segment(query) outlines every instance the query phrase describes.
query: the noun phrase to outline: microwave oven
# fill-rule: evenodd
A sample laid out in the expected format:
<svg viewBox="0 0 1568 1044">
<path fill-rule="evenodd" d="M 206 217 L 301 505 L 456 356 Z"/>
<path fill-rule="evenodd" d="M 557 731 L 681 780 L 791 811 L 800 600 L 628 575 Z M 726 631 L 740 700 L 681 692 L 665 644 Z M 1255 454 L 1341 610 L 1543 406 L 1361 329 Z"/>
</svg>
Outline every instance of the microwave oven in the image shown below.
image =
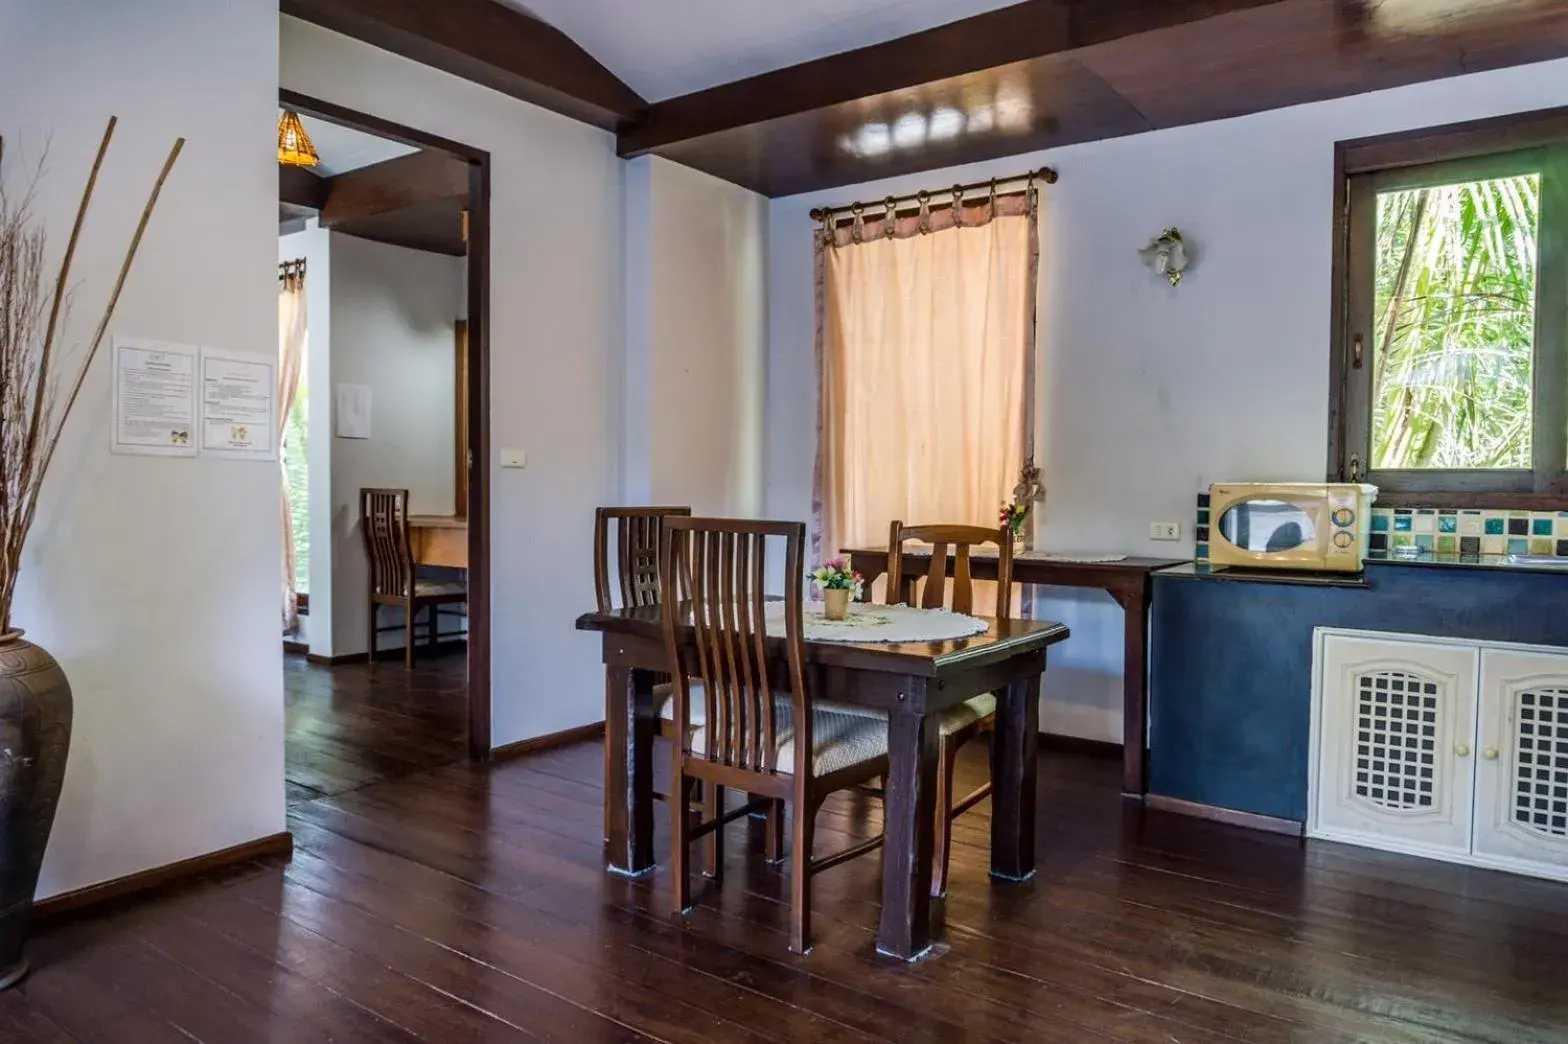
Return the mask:
<svg viewBox="0 0 1568 1044">
<path fill-rule="evenodd" d="M 1378 491 L 1375 486 L 1355 483 L 1219 483 L 1209 487 L 1209 564 L 1260 568 L 1360 572 L 1368 548 L 1371 525 L 1371 508 Z"/>
</svg>

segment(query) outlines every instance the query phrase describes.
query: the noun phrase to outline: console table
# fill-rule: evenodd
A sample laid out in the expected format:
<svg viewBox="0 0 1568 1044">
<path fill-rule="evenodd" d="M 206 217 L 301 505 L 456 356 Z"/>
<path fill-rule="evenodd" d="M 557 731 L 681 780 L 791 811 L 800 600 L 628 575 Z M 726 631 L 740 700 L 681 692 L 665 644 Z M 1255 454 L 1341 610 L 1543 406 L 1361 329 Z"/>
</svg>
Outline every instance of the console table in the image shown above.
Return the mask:
<svg viewBox="0 0 1568 1044">
<path fill-rule="evenodd" d="M 1147 702 L 1148 622 L 1152 588 L 1150 573 L 1183 563 L 1187 560 L 1129 557 L 1113 562 L 1095 563 L 1066 561 L 1046 557 L 1047 553 L 1020 551 L 1013 558 L 1014 583 L 1051 586 L 1104 589 L 1122 607 L 1125 619 L 1124 664 L 1123 794 L 1140 797 L 1147 792 Z M 887 572 L 888 556 L 887 548 L 873 549 L 847 549 L 855 568 L 864 575 L 867 591 L 873 581 Z M 911 584 L 929 569 L 930 553 L 913 548 L 905 552 L 906 583 Z M 975 548 L 970 562 L 974 579 L 996 579 L 996 556 Z M 908 591 L 898 594 L 907 601 Z M 949 576 L 953 567 L 950 555 Z"/>
</svg>

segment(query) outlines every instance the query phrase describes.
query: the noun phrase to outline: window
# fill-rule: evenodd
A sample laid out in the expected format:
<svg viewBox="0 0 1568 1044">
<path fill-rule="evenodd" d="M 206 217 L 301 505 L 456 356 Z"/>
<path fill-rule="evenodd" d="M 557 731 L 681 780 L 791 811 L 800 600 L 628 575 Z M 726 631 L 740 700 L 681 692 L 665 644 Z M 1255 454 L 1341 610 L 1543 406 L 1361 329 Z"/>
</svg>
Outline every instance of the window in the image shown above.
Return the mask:
<svg viewBox="0 0 1568 1044">
<path fill-rule="evenodd" d="M 1542 500 L 1568 496 L 1568 212 L 1568 124 L 1559 115 L 1550 119 L 1448 128 L 1421 135 L 1341 144 L 1345 196 L 1339 412 L 1333 470 L 1339 478 L 1368 480 L 1387 493 L 1465 500 L 1466 495 L 1495 504 L 1507 494 Z M 1359 159 L 1371 169 L 1353 169 Z"/>
<path fill-rule="evenodd" d="M 283 466 L 289 490 L 289 503 L 296 574 L 296 590 L 300 596 L 309 596 L 310 539 L 309 522 L 308 414 L 309 392 L 306 363 L 302 360 L 296 394 L 284 428 L 282 448 Z M 308 360 L 308 339 L 304 353 Z"/>
</svg>

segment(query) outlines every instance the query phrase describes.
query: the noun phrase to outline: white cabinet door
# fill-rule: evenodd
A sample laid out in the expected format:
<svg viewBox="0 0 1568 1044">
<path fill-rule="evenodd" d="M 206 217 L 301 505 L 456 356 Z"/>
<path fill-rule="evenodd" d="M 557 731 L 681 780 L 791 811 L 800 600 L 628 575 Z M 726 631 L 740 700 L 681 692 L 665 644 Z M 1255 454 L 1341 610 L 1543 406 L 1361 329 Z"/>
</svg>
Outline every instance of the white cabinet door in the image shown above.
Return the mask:
<svg viewBox="0 0 1568 1044">
<path fill-rule="evenodd" d="M 1568 878 L 1568 655 L 1489 650 L 1482 653 L 1479 747 L 1481 756 L 1477 764 L 1474 849 L 1477 855 L 1531 863 L 1533 872 Z"/>
<path fill-rule="evenodd" d="M 1319 668 L 1321 690 L 1319 768 L 1315 789 L 1317 835 L 1413 852 L 1464 853 L 1470 849 L 1474 759 L 1472 750 L 1479 652 L 1473 647 L 1332 635 L 1323 636 Z"/>
</svg>

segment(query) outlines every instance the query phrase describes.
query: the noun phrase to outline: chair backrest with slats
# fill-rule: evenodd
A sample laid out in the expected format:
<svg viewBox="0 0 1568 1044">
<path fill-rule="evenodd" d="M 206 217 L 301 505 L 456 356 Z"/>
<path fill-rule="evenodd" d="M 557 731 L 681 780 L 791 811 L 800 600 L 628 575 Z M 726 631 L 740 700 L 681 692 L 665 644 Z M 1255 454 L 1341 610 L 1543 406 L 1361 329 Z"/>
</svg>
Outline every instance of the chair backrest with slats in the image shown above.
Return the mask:
<svg viewBox="0 0 1568 1044">
<path fill-rule="evenodd" d="M 691 516 L 690 507 L 600 507 L 595 513 L 594 552 L 594 571 L 597 608 L 601 613 L 617 609 L 656 605 L 661 601 L 659 559 L 665 518 Z M 621 605 L 616 606 L 612 593 L 612 562 L 618 584 Z"/>
<path fill-rule="evenodd" d="M 370 570 L 370 589 L 373 594 L 407 597 L 412 594 L 413 564 L 410 529 L 408 523 L 408 491 L 404 489 L 361 488 L 360 493 L 360 524 Z"/>
<path fill-rule="evenodd" d="M 703 754 L 692 755 L 690 739 L 682 742 L 683 757 L 709 760 L 759 774 L 808 772 L 813 745 L 810 696 L 805 686 L 803 598 L 804 523 L 674 517 L 666 519 L 661 561 L 665 590 L 684 589 L 690 602 L 667 599 L 663 604 L 664 633 L 675 681 L 677 735 L 690 736 L 692 679 L 700 677 L 706 724 Z M 785 589 L 782 603 L 783 635 L 769 641 L 766 622 L 770 603 L 765 592 L 767 544 L 769 538 L 783 538 Z M 777 765 L 781 723 L 775 711 L 774 670 L 786 668 L 792 703 L 795 760 L 793 765 Z"/>
<path fill-rule="evenodd" d="M 954 561 L 951 606 L 954 612 L 969 614 L 973 611 L 974 599 L 970 551 L 977 545 L 996 544 L 998 559 L 995 616 L 1007 620 L 1011 611 L 1012 557 L 1013 548 L 1011 534 L 1005 526 L 995 529 L 964 525 L 938 525 L 906 526 L 899 520 L 890 525 L 887 598 L 892 603 L 902 598 L 905 581 L 918 578 L 906 577 L 904 567 L 905 541 L 916 540 L 932 545 L 930 565 L 925 575 L 926 582 L 918 600 L 921 608 L 943 608 L 948 584 L 947 567 L 950 550 Z M 910 584 L 910 604 L 915 605 L 914 586 Z"/>
</svg>

